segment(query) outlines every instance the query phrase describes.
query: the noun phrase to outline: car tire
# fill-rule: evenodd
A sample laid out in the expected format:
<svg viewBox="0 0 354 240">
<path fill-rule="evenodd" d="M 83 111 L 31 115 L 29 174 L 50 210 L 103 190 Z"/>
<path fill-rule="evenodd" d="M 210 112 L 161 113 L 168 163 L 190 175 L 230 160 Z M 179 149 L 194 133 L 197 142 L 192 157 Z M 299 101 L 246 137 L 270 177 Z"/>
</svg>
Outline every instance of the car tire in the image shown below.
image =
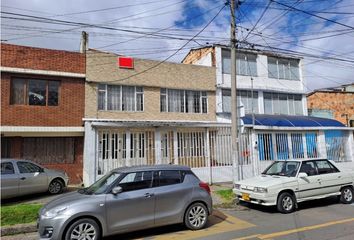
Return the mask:
<svg viewBox="0 0 354 240">
<path fill-rule="evenodd" d="M 82 239 L 91 239 L 100 240 L 101 238 L 101 231 L 97 223 L 97 222 L 92 219 L 87 218 L 83 218 L 76 221 L 70 225 L 65 234 L 65 240 Z M 87 236 L 92 237 L 90 238 L 86 237 L 88 238 L 84 237 Z"/>
<path fill-rule="evenodd" d="M 198 230 L 203 228 L 206 226 L 208 218 L 208 210 L 204 204 L 200 203 L 193 203 L 192 205 L 188 207 L 185 214 L 184 221 L 185 226 L 191 230 Z"/>
<path fill-rule="evenodd" d="M 296 206 L 296 202 L 294 196 L 291 194 L 287 192 L 284 192 L 280 194 L 277 201 L 277 210 L 282 213 L 286 213 L 284 214 L 290 213 L 294 211 Z"/>
<path fill-rule="evenodd" d="M 63 183 L 62 181 L 58 179 L 55 179 L 49 184 L 48 191 L 50 194 L 58 194 L 62 192 L 63 190 Z"/>
<path fill-rule="evenodd" d="M 352 187 L 347 186 L 347 187 L 342 188 L 340 198 L 340 202 L 345 204 L 349 204 L 353 202 L 354 191 Z"/>
</svg>

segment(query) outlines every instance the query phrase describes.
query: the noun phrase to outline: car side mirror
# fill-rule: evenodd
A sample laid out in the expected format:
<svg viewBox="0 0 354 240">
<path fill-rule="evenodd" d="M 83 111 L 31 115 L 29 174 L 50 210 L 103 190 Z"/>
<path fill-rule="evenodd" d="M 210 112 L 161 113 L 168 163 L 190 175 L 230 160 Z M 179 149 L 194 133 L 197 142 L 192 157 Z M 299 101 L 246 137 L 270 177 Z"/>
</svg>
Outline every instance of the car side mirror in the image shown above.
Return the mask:
<svg viewBox="0 0 354 240">
<path fill-rule="evenodd" d="M 307 178 L 308 176 L 308 174 L 304 172 L 300 172 L 298 175 L 298 178 Z"/>
<path fill-rule="evenodd" d="M 113 195 L 116 195 L 122 192 L 123 191 L 122 187 L 118 186 L 117 186 L 113 188 L 111 192 Z"/>
</svg>

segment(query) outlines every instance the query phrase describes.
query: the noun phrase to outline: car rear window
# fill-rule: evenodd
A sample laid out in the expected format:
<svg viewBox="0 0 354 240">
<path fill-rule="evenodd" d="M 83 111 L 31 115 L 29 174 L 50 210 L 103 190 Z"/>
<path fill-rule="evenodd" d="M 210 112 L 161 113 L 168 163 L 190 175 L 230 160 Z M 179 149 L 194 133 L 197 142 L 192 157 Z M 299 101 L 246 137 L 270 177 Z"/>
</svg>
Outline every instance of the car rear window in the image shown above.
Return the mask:
<svg viewBox="0 0 354 240">
<path fill-rule="evenodd" d="M 182 171 L 172 170 L 161 170 L 163 171 L 158 171 L 157 176 L 158 186 L 164 186 L 182 183 L 183 181 L 184 174 L 180 172 Z"/>
</svg>

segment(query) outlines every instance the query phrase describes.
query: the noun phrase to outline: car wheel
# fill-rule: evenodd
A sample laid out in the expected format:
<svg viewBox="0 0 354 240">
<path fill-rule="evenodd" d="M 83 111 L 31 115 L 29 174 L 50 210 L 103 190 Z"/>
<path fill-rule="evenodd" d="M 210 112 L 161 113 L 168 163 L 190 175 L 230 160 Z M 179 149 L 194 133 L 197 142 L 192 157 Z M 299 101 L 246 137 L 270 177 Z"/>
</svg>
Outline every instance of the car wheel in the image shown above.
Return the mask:
<svg viewBox="0 0 354 240">
<path fill-rule="evenodd" d="M 296 204 L 294 196 L 292 194 L 285 192 L 281 194 L 280 194 L 279 198 L 278 196 L 277 207 L 278 211 L 282 213 L 290 213 L 294 211 Z"/>
<path fill-rule="evenodd" d="M 208 213 L 208 211 L 204 204 L 200 203 L 193 203 L 187 210 L 185 216 L 184 222 L 187 228 L 188 228 L 192 230 L 197 230 L 201 229 L 205 227 L 207 223 Z"/>
<path fill-rule="evenodd" d="M 79 220 L 75 222 L 70 226 L 66 232 L 65 236 L 65 240 L 78 240 L 76 239 L 85 240 L 97 240 L 101 239 L 101 234 L 100 229 L 98 225 L 94 220 L 86 218 Z"/>
<path fill-rule="evenodd" d="M 58 179 L 54 179 L 49 185 L 48 190 L 50 194 L 58 194 L 62 192 L 63 190 L 63 185 L 62 181 L 61 181 Z"/>
<path fill-rule="evenodd" d="M 354 193 L 353 188 L 349 187 L 344 187 L 341 191 L 340 201 L 345 204 L 349 204 L 353 202 L 353 197 Z"/>
</svg>

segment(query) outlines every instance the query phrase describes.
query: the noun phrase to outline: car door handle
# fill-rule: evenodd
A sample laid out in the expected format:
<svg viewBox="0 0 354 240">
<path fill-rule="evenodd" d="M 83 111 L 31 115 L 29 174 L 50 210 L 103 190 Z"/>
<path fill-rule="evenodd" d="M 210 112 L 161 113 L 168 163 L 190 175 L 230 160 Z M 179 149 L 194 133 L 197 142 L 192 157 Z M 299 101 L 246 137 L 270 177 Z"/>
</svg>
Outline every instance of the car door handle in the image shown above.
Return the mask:
<svg viewBox="0 0 354 240">
<path fill-rule="evenodd" d="M 155 195 L 151 193 L 148 193 L 144 194 L 145 199 L 146 198 L 149 198 L 154 196 Z"/>
<path fill-rule="evenodd" d="M 25 180 L 27 178 L 25 177 L 21 177 L 20 180 Z"/>
<path fill-rule="evenodd" d="M 318 182 L 321 182 L 321 179 L 317 179 Z"/>
<path fill-rule="evenodd" d="M 338 176 L 338 178 L 341 178 L 343 176 Z"/>
</svg>

